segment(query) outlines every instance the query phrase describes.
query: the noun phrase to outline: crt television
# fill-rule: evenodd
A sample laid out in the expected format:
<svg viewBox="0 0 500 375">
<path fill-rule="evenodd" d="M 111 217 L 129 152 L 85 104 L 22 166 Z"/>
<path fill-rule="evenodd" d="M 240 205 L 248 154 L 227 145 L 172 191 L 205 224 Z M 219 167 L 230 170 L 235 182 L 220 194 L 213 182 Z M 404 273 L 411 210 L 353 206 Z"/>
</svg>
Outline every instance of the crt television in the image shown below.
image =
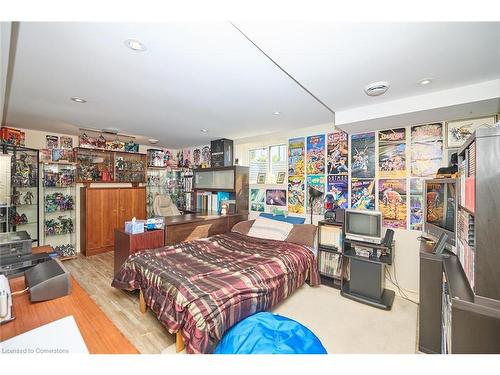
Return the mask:
<svg viewBox="0 0 500 375">
<path fill-rule="evenodd" d="M 345 212 L 345 237 L 348 239 L 374 243 L 379 245 L 382 241 L 382 213 L 379 211 L 348 209 Z"/>
<path fill-rule="evenodd" d="M 437 239 L 444 233 L 448 235 L 447 243 L 452 246 L 456 246 L 456 207 L 457 203 L 456 184 L 456 179 L 434 179 L 425 181 L 425 193 L 424 226 L 424 232 Z"/>
</svg>

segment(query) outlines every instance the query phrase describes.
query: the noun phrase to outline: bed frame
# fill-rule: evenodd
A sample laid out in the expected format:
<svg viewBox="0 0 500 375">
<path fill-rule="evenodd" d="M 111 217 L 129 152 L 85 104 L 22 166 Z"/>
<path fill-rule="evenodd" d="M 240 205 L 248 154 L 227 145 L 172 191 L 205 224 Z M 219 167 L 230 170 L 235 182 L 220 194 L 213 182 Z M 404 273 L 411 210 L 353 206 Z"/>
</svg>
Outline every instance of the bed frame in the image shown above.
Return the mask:
<svg viewBox="0 0 500 375">
<path fill-rule="evenodd" d="M 178 353 L 184 350 L 185 348 L 185 344 L 184 340 L 180 331 L 179 331 L 177 332 L 176 333 L 176 352 Z M 140 312 L 144 314 L 147 310 L 147 306 L 144 297 L 142 290 L 140 290 L 139 301 L 139 306 Z"/>
</svg>

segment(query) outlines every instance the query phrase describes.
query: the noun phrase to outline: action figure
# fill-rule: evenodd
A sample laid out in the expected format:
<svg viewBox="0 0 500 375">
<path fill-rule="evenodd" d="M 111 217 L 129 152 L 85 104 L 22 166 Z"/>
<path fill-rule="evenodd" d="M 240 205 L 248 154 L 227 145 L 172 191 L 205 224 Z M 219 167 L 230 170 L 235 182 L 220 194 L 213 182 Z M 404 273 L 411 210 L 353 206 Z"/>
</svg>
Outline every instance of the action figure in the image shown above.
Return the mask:
<svg viewBox="0 0 500 375">
<path fill-rule="evenodd" d="M 12 197 L 12 205 L 16 206 L 21 204 L 20 201 L 21 193 L 14 188 L 13 190 Z"/>
<path fill-rule="evenodd" d="M 29 205 L 33 205 L 32 200 L 34 197 L 33 193 L 31 191 L 27 191 L 23 199 L 24 203 L 24 204 Z"/>
</svg>

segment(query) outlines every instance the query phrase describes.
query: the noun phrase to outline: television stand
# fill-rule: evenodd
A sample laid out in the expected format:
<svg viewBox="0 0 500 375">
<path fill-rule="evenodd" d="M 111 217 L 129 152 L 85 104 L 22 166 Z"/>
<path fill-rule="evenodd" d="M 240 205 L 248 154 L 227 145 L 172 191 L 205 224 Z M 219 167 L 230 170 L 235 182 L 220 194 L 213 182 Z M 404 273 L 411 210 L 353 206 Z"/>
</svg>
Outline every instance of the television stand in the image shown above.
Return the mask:
<svg viewBox="0 0 500 375">
<path fill-rule="evenodd" d="M 343 281 L 341 288 L 341 295 L 347 298 L 355 300 L 381 309 L 390 310 L 392 306 L 395 296 L 395 292 L 384 288 L 385 284 L 385 266 L 392 264 L 392 254 L 393 244 L 389 247 L 384 245 L 379 245 L 367 242 L 344 239 L 344 257 L 349 258 L 350 276 L 350 281 Z M 369 249 L 373 253 L 369 256 L 362 256 L 356 254 L 356 248 L 364 250 Z M 376 251 L 382 254 L 378 257 L 373 255 Z"/>
</svg>

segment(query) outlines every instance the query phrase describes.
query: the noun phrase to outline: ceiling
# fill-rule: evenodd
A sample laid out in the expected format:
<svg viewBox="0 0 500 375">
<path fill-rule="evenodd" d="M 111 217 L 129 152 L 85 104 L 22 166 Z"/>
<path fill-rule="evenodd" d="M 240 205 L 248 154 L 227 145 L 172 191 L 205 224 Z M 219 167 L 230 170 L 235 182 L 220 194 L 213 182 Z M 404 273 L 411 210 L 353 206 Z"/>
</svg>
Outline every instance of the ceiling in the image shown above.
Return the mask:
<svg viewBox="0 0 500 375">
<path fill-rule="evenodd" d="M 138 135 L 143 144 L 149 138 L 158 139 L 160 145 L 174 148 L 205 143 L 209 140 L 224 137 L 235 139 L 325 123 L 333 123 L 333 114 L 286 75 L 229 23 L 35 23 L 21 22 L 19 29 L 6 116 L 7 125 L 57 132 L 77 134 L 78 128 L 116 128 L 121 132 Z M 336 112 L 500 78 L 500 23 L 315 24 L 301 23 L 277 23 L 271 24 L 235 22 L 238 27 L 273 59 L 312 93 Z M 362 88 L 370 82 L 388 80 L 392 85 L 387 93 L 379 97 L 367 97 Z M 146 45 L 146 52 L 131 51 L 123 44 L 126 39 L 138 39 Z M 423 78 L 432 78 L 433 82 L 425 87 L 416 83 Z M 87 103 L 79 104 L 69 100 L 74 96 L 85 98 Z"/>
</svg>

